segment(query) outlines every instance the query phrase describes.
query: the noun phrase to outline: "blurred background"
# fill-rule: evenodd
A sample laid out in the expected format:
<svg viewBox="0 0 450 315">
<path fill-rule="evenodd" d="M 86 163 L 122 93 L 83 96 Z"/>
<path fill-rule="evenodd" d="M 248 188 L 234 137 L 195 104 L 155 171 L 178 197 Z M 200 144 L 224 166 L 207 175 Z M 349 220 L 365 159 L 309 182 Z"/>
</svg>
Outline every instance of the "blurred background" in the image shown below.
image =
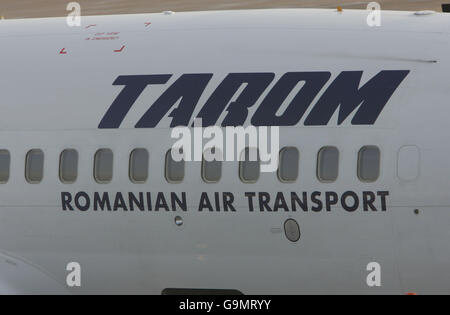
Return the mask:
<svg viewBox="0 0 450 315">
<path fill-rule="evenodd" d="M 350 9 L 365 9 L 370 1 L 344 0 L 340 1 L 326 0 L 76 0 L 81 6 L 83 15 L 125 14 L 134 13 L 143 13 L 169 11 L 225 10 L 232 9 L 279 8 L 335 8 L 339 6 Z M 67 16 L 66 5 L 72 1 L 62 0 L 0 0 L 0 15 L 7 19 L 63 16 Z M 430 10 L 441 11 L 441 4 L 447 0 L 438 1 L 432 0 L 378 0 L 383 10 Z"/>
</svg>

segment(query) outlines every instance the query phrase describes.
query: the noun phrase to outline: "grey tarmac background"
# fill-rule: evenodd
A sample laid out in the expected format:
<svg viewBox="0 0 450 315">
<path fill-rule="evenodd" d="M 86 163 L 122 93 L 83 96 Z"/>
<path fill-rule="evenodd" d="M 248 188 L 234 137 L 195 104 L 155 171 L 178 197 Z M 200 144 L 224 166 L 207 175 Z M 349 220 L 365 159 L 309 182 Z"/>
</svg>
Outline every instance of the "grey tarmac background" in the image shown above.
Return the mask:
<svg viewBox="0 0 450 315">
<path fill-rule="evenodd" d="M 370 1 L 358 1 L 306 0 L 77 0 L 76 2 L 80 3 L 82 10 L 82 15 L 97 15 L 120 14 L 143 13 L 169 11 L 190 11 L 213 10 L 247 9 L 270 8 L 335 8 L 339 6 L 350 9 L 364 9 Z M 0 15 L 7 19 L 45 17 L 66 16 L 68 12 L 66 10 L 67 3 L 72 2 L 65 0 L 0 0 Z M 383 10 L 430 10 L 441 11 L 441 4 L 447 0 L 438 1 L 432 0 L 378 0 Z"/>
</svg>

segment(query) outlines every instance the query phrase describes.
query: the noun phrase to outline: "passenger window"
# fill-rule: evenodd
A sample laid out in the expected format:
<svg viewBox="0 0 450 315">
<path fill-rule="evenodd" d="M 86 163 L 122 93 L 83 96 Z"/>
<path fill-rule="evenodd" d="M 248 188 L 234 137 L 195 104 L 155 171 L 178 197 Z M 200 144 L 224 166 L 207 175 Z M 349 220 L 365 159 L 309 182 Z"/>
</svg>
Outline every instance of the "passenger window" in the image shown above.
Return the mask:
<svg viewBox="0 0 450 315">
<path fill-rule="evenodd" d="M 108 149 L 101 149 L 96 152 L 94 159 L 94 177 L 97 182 L 103 184 L 108 183 L 112 180 L 113 174 L 113 154 L 112 150 Z"/>
<path fill-rule="evenodd" d="M 260 176 L 260 159 L 258 150 L 255 148 L 246 148 L 241 154 L 241 158 L 239 170 L 240 180 L 245 183 L 256 183 Z"/>
<path fill-rule="evenodd" d="M 298 179 L 299 169 L 299 152 L 297 148 L 293 147 L 285 147 L 280 152 L 280 156 L 278 173 L 278 177 L 280 181 L 288 183 L 293 183 Z"/>
<path fill-rule="evenodd" d="M 44 154 L 42 150 L 38 149 L 33 149 L 28 152 L 26 156 L 26 160 L 25 175 L 27 181 L 32 184 L 36 184 L 41 182 L 43 177 L 44 159 Z"/>
<path fill-rule="evenodd" d="M 10 174 L 10 154 L 8 150 L 0 150 L 0 183 L 4 183 L 8 182 Z"/>
<path fill-rule="evenodd" d="M 145 149 L 140 148 L 132 151 L 130 155 L 129 175 L 132 182 L 138 183 L 142 183 L 146 182 L 148 178 L 149 160 L 149 152 Z"/>
<path fill-rule="evenodd" d="M 185 161 L 183 160 L 179 161 L 175 161 L 172 157 L 172 150 L 169 150 L 166 155 L 165 171 L 165 175 L 166 179 L 169 183 L 180 183 L 184 180 L 185 172 Z"/>
<path fill-rule="evenodd" d="M 212 148 L 211 147 L 210 152 L 206 152 L 205 152 L 203 156 L 202 169 L 202 179 L 207 183 L 216 183 L 220 181 L 222 174 L 222 159 L 209 161 L 204 156 L 208 153 L 213 157 L 215 156 L 213 155 L 220 155 L 221 157 L 221 152 L 215 151 L 220 149 Z"/>
<path fill-rule="evenodd" d="M 60 163 L 59 172 L 60 180 L 64 183 L 73 183 L 77 180 L 78 166 L 78 152 L 73 149 L 66 149 L 61 153 L 60 158 Z"/>
<path fill-rule="evenodd" d="M 337 179 L 338 175 L 339 163 L 339 150 L 335 147 L 325 147 L 320 150 L 318 155 L 317 170 L 317 175 L 319 180 L 325 182 L 333 182 Z"/>
<path fill-rule="evenodd" d="M 377 180 L 379 176 L 380 172 L 380 151 L 378 147 L 374 146 L 365 146 L 359 151 L 358 158 L 358 176 L 361 181 L 369 182 L 373 182 Z"/>
</svg>

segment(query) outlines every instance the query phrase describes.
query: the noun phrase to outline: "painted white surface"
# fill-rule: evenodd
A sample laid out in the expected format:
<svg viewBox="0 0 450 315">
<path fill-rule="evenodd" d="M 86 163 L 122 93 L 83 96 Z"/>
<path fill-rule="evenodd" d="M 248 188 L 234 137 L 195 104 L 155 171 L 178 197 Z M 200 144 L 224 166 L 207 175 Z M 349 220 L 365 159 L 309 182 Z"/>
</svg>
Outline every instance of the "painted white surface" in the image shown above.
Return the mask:
<svg viewBox="0 0 450 315">
<path fill-rule="evenodd" d="M 339 293 L 450 293 L 450 196 L 448 149 L 448 115 L 450 20 L 446 15 L 417 16 L 410 12 L 384 12 L 382 28 L 369 28 L 366 24 L 366 12 L 346 10 L 342 15 L 332 10 L 263 10 L 252 11 L 86 17 L 82 28 L 67 28 L 64 19 L 0 21 L 1 70 L 0 99 L 0 146 L 11 151 L 11 177 L 9 183 L 0 186 L 0 249 L 33 263 L 64 285 L 66 264 L 75 260 L 83 266 L 83 286 L 71 293 L 159 293 L 166 288 L 197 288 L 236 289 L 248 294 Z M 294 185 L 279 183 L 276 174 L 262 174 L 258 183 L 250 185 L 239 182 L 237 163 L 224 163 L 222 181 L 215 186 L 201 181 L 201 163 L 188 163 L 183 184 L 171 185 L 164 180 L 164 157 L 172 142 L 168 128 L 136 130 L 133 126 L 161 92 L 183 73 L 214 72 L 214 76 L 201 100 L 201 105 L 226 75 L 232 72 L 275 72 L 278 77 L 289 71 L 330 71 L 334 77 L 344 70 L 364 70 L 363 82 L 381 70 L 408 69 L 411 73 L 392 97 L 374 127 L 330 124 L 326 127 L 305 127 L 302 120 L 297 128 L 281 128 L 281 146 L 297 146 L 300 152 L 300 178 Z M 239 213 L 198 213 L 196 209 L 200 192 L 233 192 L 241 197 L 242 192 L 334 191 L 341 193 L 348 191 L 390 191 L 388 212 L 382 213 L 347 212 L 337 209 L 329 213 L 248 213 L 244 197 L 235 200 Z M 111 192 L 177 192 L 188 191 L 190 213 L 63 212 L 59 195 L 62 191 Z M 97 126 L 106 111 L 123 87 L 111 85 L 118 75 L 174 73 L 168 84 L 145 90 L 118 130 L 98 130 Z M 375 183 L 360 183 L 356 174 L 357 153 L 364 145 L 377 145 L 382 152 L 381 175 Z M 338 180 L 334 183 L 320 183 L 316 177 L 316 154 L 325 144 L 339 147 L 341 160 Z M 404 145 L 416 145 L 421 151 L 421 175 L 412 181 L 402 182 L 397 176 L 397 153 Z M 138 185 L 129 182 L 128 161 L 130 151 L 144 146 L 150 153 L 150 178 L 146 184 Z M 111 148 L 114 153 L 114 176 L 111 184 L 97 185 L 92 176 L 93 155 L 98 148 Z M 26 151 L 38 147 L 45 152 L 44 179 L 40 185 L 27 184 L 23 175 Z M 78 149 L 79 173 L 77 183 L 66 185 L 58 180 L 58 155 L 66 148 Z M 290 216 L 300 223 L 302 238 L 297 244 L 290 243 L 282 233 L 274 233 Z M 383 287 L 375 289 L 366 287 L 366 264 L 375 260 L 382 265 Z M 108 41 L 86 41 L 98 32 L 120 32 L 120 39 Z M 174 224 L 175 215 L 181 215 L 185 221 L 181 228 Z M 149 29 L 143 25 L 148 21 L 153 22 Z M 123 53 L 113 53 L 125 45 Z M 414 215 L 414 209 L 420 209 L 420 215 Z M 58 54 L 64 47 L 67 55 Z M 95 29 L 84 27 L 96 23 Z"/>
</svg>

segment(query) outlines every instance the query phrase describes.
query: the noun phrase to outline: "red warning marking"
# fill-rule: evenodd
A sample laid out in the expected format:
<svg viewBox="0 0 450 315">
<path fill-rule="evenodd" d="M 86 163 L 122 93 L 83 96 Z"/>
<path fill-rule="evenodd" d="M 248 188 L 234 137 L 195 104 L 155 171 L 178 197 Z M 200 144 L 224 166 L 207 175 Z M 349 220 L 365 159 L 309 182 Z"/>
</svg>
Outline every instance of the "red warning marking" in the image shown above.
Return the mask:
<svg viewBox="0 0 450 315">
<path fill-rule="evenodd" d="M 62 50 L 58 53 L 63 54 L 67 54 L 67 52 L 64 47 L 63 49 L 60 49 Z"/>
<path fill-rule="evenodd" d="M 114 52 L 118 52 L 116 53 L 121 52 L 124 50 L 125 46 L 125 45 L 121 47 L 122 48 L 118 50 L 114 50 Z"/>
<path fill-rule="evenodd" d="M 150 22 L 146 22 L 144 23 L 147 28 L 149 26 L 153 23 Z"/>
<path fill-rule="evenodd" d="M 85 29 L 89 29 L 87 28 L 98 26 L 96 24 L 92 24 L 87 26 L 86 25 Z"/>
</svg>

